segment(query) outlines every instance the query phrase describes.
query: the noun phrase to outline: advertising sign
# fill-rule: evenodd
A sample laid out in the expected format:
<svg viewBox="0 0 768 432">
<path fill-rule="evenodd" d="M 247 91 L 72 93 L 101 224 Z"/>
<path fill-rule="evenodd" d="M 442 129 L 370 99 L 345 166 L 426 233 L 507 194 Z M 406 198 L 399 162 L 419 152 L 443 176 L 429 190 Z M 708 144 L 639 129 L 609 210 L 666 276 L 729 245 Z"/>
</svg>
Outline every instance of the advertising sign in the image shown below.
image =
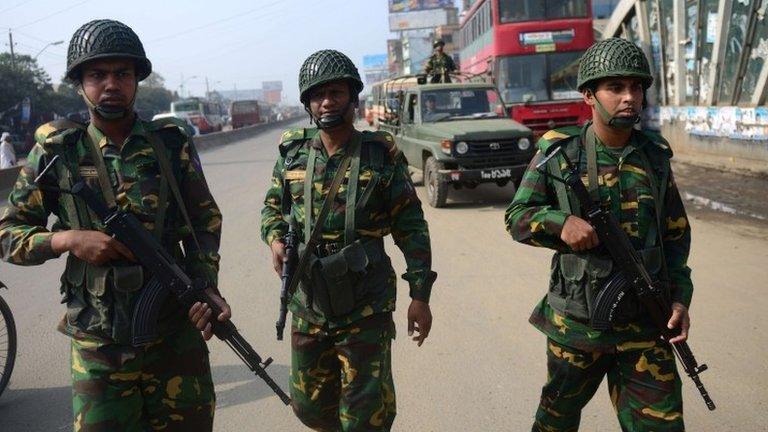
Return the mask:
<svg viewBox="0 0 768 432">
<path fill-rule="evenodd" d="M 389 21 L 390 31 L 400 31 L 416 29 L 433 28 L 449 24 L 449 13 L 447 9 L 434 9 L 430 10 L 420 10 L 408 12 L 389 13 Z"/>
<path fill-rule="evenodd" d="M 389 9 L 390 13 L 405 12 L 451 7 L 454 7 L 453 0 L 389 0 Z"/>
</svg>

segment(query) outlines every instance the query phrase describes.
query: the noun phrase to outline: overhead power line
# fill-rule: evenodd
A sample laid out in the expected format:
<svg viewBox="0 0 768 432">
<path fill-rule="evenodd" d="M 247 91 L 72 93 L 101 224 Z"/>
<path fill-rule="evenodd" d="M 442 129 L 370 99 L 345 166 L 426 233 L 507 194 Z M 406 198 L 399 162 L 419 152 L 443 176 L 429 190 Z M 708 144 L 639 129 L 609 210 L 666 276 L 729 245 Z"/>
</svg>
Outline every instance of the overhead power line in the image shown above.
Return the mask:
<svg viewBox="0 0 768 432">
<path fill-rule="evenodd" d="M 13 30 L 26 27 L 48 19 L 57 15 L 63 13 L 83 4 L 91 0 L 84 0 L 80 2 L 72 5 L 68 7 L 40 18 L 22 25 L 13 28 Z"/>
</svg>

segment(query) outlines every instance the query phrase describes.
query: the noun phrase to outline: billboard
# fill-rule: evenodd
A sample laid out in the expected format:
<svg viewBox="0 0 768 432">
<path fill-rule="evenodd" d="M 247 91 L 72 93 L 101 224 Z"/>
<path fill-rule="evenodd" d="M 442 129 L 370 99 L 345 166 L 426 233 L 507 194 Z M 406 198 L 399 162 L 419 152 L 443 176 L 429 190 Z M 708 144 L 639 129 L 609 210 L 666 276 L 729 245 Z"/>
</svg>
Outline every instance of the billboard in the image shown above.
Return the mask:
<svg viewBox="0 0 768 432">
<path fill-rule="evenodd" d="M 454 0 L 389 0 L 389 13 L 407 12 L 441 8 L 454 7 Z"/>
<path fill-rule="evenodd" d="M 390 31 L 400 31 L 418 29 L 433 28 L 449 24 L 449 13 L 450 9 L 434 9 L 430 10 L 421 10 L 406 12 L 389 13 L 389 21 Z M 455 10 L 453 14 L 455 20 Z"/>
<path fill-rule="evenodd" d="M 363 58 L 363 69 L 367 70 L 376 69 L 387 69 L 387 54 L 376 54 L 374 55 L 365 55 Z"/>
</svg>

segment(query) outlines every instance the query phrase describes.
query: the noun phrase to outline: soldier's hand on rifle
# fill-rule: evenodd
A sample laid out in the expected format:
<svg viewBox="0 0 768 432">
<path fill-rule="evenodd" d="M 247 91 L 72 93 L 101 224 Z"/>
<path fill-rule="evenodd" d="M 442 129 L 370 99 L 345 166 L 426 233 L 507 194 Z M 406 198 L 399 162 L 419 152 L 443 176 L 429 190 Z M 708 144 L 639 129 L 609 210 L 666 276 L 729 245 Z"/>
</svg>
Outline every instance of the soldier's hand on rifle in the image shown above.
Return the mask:
<svg viewBox="0 0 768 432">
<path fill-rule="evenodd" d="M 188 316 L 197 329 L 203 332 L 204 339 L 207 341 L 213 336 L 212 326 L 210 322 L 211 316 L 213 312 L 211 308 L 207 303 L 197 302 L 190 308 Z M 209 297 L 222 311 L 217 318 L 220 322 L 228 321 L 231 317 L 231 309 L 224 299 L 220 296 L 211 288 L 207 288 L 206 293 Z"/>
<path fill-rule="evenodd" d="M 282 274 L 283 263 L 288 259 L 285 252 L 285 247 L 284 243 L 280 240 L 274 240 L 270 246 L 272 252 L 273 266 L 279 278 Z"/>
<path fill-rule="evenodd" d="M 599 240 L 597 234 L 592 226 L 586 221 L 576 216 L 570 215 L 566 218 L 560 236 L 561 240 L 566 243 L 569 247 L 575 251 L 582 251 L 594 248 L 599 244 Z"/>
<path fill-rule="evenodd" d="M 102 232 L 93 230 L 69 230 L 55 233 L 51 239 L 51 247 L 55 253 L 60 254 L 67 251 L 90 264 L 100 266 L 112 260 L 126 259 L 132 261 L 136 260 L 128 248 L 116 239 Z"/>
<path fill-rule="evenodd" d="M 690 319 L 687 307 L 677 301 L 672 304 L 672 315 L 668 323 L 668 328 L 671 329 L 680 328 L 680 334 L 669 341 L 671 343 L 676 343 L 686 341 L 688 336 L 688 331 L 690 327 Z"/>
<path fill-rule="evenodd" d="M 414 330 L 419 334 L 411 339 L 417 342 L 420 347 L 424 341 L 428 337 L 432 324 L 432 314 L 428 303 L 414 299 L 411 303 L 407 312 L 408 326 L 408 336 L 413 336 Z"/>
</svg>

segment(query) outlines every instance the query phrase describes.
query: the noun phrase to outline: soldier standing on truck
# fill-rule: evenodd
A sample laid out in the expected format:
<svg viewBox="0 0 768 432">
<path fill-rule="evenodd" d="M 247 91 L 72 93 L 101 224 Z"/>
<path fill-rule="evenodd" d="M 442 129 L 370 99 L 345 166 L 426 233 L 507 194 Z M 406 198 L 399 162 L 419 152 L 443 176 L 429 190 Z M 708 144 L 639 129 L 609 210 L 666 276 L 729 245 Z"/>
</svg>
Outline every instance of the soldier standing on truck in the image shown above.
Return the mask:
<svg viewBox="0 0 768 432">
<path fill-rule="evenodd" d="M 428 228 L 402 153 L 396 150 L 392 136 L 386 132 L 361 132 L 354 129 L 354 113 L 363 84 L 356 67 L 347 56 L 335 50 L 322 50 L 311 55 L 302 65 L 299 76 L 300 99 L 318 129 L 290 129 L 283 134 L 276 163 L 262 213 L 261 237 L 271 248 L 275 270 L 281 275 L 286 256 L 284 238 L 291 226 L 302 244 L 299 248 L 309 259 L 305 269 L 298 268 L 292 277 L 300 281 L 296 292 L 289 292 L 289 308 L 292 314 L 290 386 L 294 412 L 305 425 L 317 431 L 389 431 L 395 417 L 395 392 L 391 369 L 391 340 L 396 336 L 392 313 L 395 309 L 396 275 L 384 248 L 383 237 L 390 234 L 406 258 L 407 269 L 402 278 L 408 281 L 412 300 L 407 313 L 408 333 L 420 346 L 428 336 L 432 322 L 429 300 L 436 273 L 431 270 L 431 252 Z"/>
<path fill-rule="evenodd" d="M 431 75 L 430 82 L 433 83 L 438 83 L 442 82 L 447 83 L 451 82 L 450 74 L 458 70 L 452 58 L 448 55 L 444 53 L 444 42 L 438 39 L 434 41 L 433 46 L 434 51 L 425 65 L 425 73 Z"/>
</svg>

